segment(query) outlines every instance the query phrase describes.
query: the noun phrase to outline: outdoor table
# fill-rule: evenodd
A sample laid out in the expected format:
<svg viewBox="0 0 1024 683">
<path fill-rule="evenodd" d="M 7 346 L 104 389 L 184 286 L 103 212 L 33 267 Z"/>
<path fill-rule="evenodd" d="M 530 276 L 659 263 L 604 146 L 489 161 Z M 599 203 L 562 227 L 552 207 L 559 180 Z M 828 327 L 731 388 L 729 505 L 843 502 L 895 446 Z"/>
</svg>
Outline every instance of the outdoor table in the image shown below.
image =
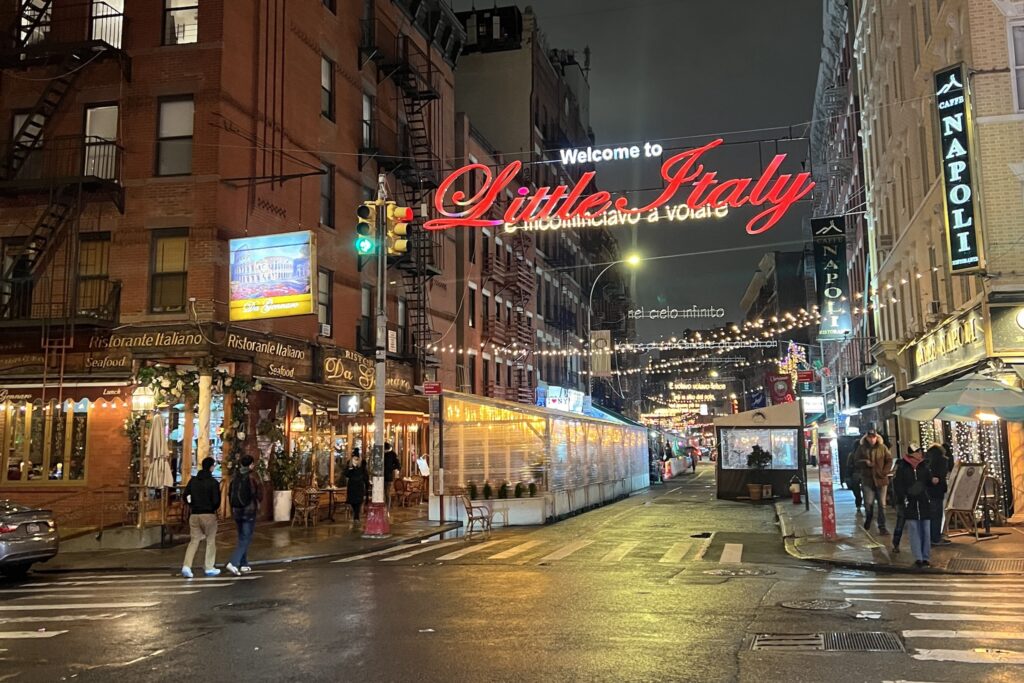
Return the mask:
<svg viewBox="0 0 1024 683">
<path fill-rule="evenodd" d="M 344 489 L 334 486 L 329 486 L 320 490 L 328 495 L 328 513 L 327 520 L 329 521 L 334 522 L 335 497 L 338 492 L 343 492 Z"/>
</svg>

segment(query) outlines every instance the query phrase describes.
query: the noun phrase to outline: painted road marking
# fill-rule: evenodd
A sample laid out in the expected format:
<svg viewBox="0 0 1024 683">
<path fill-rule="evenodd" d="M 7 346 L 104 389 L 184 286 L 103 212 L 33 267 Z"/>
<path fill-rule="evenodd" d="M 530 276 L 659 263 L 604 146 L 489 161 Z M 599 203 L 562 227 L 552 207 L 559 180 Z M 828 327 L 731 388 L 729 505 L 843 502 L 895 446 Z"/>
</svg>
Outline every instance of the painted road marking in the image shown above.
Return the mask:
<svg viewBox="0 0 1024 683">
<path fill-rule="evenodd" d="M 987 584 L 991 583 L 1024 585 L 1024 580 L 1016 579 L 1006 576 L 979 576 L 975 579 L 964 575 L 951 575 L 949 579 L 923 576 L 914 583 L 932 583 L 945 585 L 954 582 L 968 582 L 974 584 L 982 583 Z M 833 581 L 857 583 L 863 582 L 874 583 L 905 583 L 911 581 L 905 577 L 862 577 L 840 576 L 829 576 L 829 580 Z"/>
<path fill-rule="evenodd" d="M 534 547 L 543 543 L 543 541 L 537 540 L 531 540 L 489 557 L 486 559 L 493 560 L 499 560 L 512 558 Z"/>
<path fill-rule="evenodd" d="M 964 663 L 993 664 L 1024 664 L 1024 653 L 1012 651 L 980 648 L 971 650 L 929 649 L 917 649 L 912 656 L 915 659 L 925 661 L 948 661 Z"/>
<path fill-rule="evenodd" d="M 953 589 L 977 587 L 979 585 L 971 582 L 961 582 L 956 582 L 941 583 L 929 582 L 916 582 L 894 583 L 890 582 L 882 583 L 869 583 L 863 582 L 851 583 L 843 582 L 839 584 L 841 587 L 854 588 L 865 588 L 869 587 L 884 588 L 896 587 L 919 588 L 949 588 Z M 1024 584 L 1020 583 L 1007 583 L 1003 584 L 983 584 L 986 588 L 990 588 L 1012 590 L 1024 590 Z"/>
<path fill-rule="evenodd" d="M 715 536 L 716 532 L 712 532 L 708 538 L 702 540 L 694 557 L 695 560 L 703 560 L 707 552 L 710 548 Z"/>
<path fill-rule="evenodd" d="M 56 631 L 0 631 L 0 640 L 9 639 L 51 638 L 69 632 L 66 630 L 58 630 Z"/>
<path fill-rule="evenodd" d="M 114 609 L 147 608 L 156 606 L 162 604 L 158 601 L 145 602 L 109 603 L 76 603 L 45 605 L 0 605 L 0 611 L 19 611 L 52 610 L 91 609 Z"/>
<path fill-rule="evenodd" d="M 384 562 L 393 562 L 409 558 L 422 553 L 434 550 L 460 542 L 457 539 L 448 541 L 423 544 L 425 547 L 418 548 L 402 554 L 385 558 L 380 561 Z"/>
<path fill-rule="evenodd" d="M 394 547 L 344 558 L 332 561 L 332 563 L 345 563 L 395 552 L 417 546 L 419 544 L 403 544 Z"/>
<path fill-rule="evenodd" d="M 90 591 L 112 591 L 125 592 L 122 586 L 80 586 L 76 587 L 60 586 L 53 588 L 39 588 L 5 589 L 0 590 L 0 594 L 39 594 Z M 215 588 L 226 587 L 233 584 L 224 582 L 216 583 L 185 583 L 178 581 L 182 588 L 195 589 Z M 171 586 L 155 586 L 151 590 L 162 590 L 174 588 Z M 145 592 L 145 589 L 132 592 Z"/>
<path fill-rule="evenodd" d="M 852 595 L 873 594 L 882 595 L 886 594 L 897 595 L 934 595 L 954 597 L 970 597 L 978 595 L 977 591 L 943 591 L 896 589 L 898 590 L 878 589 L 844 589 L 843 592 Z M 1024 593 L 1012 592 L 1000 592 L 998 596 L 1008 598 L 1019 598 L 1024 597 Z"/>
<path fill-rule="evenodd" d="M 677 542 L 671 546 L 665 554 L 659 559 L 659 563 L 676 563 L 682 560 L 693 544 L 690 542 Z"/>
<path fill-rule="evenodd" d="M 128 615 L 127 611 L 116 614 L 108 614 L 90 615 L 86 614 L 74 615 L 46 616 L 4 617 L 0 618 L 0 624 L 51 622 L 86 621 L 100 621 L 120 619 Z"/>
<path fill-rule="evenodd" d="M 902 632 L 904 637 L 909 638 L 953 638 L 1003 640 L 1024 640 L 1024 632 L 992 631 L 964 630 L 905 630 Z"/>
<path fill-rule="evenodd" d="M 640 541 L 628 541 L 622 543 L 614 549 L 601 558 L 601 562 L 620 562 L 625 556 L 639 545 Z"/>
<path fill-rule="evenodd" d="M 437 558 L 438 561 L 445 561 L 458 559 L 472 553 L 480 551 L 486 548 L 504 542 L 501 540 L 493 540 L 484 543 L 467 545 L 465 548 L 447 554 Z"/>
<path fill-rule="evenodd" d="M 857 597 L 858 602 L 874 602 L 911 604 L 931 606 L 944 606 L 989 609 L 1013 609 L 1013 607 L 1006 608 L 1004 603 L 961 601 L 948 601 L 909 599 L 887 598 L 865 598 Z"/>
<path fill-rule="evenodd" d="M 720 563 L 740 563 L 743 549 L 743 544 L 726 543 L 720 559 Z"/>
<path fill-rule="evenodd" d="M 35 583 L 23 584 L 24 588 L 37 587 L 64 586 L 92 586 L 115 585 L 132 589 L 150 584 L 166 584 L 170 583 L 182 585 L 184 581 L 190 581 L 195 583 L 188 585 L 202 585 L 206 583 L 247 581 L 261 579 L 259 576 L 246 575 L 238 577 L 222 574 L 215 577 L 197 577 L 193 579 L 186 579 L 182 577 L 153 579 L 138 581 L 131 581 L 109 580 L 64 581 L 44 583 Z"/>
<path fill-rule="evenodd" d="M 540 559 L 541 562 L 548 561 L 555 561 L 563 559 L 594 542 L 591 540 L 578 540 L 567 544 L 554 552 Z"/>
<path fill-rule="evenodd" d="M 933 621 L 956 621 L 1007 622 L 1020 623 L 1022 619 L 1021 614 L 993 614 L 961 613 L 911 613 L 912 616 L 920 620 Z"/>
<path fill-rule="evenodd" d="M 20 601 L 27 600 L 35 600 L 60 599 L 64 600 L 75 599 L 100 599 L 112 597 L 109 595 L 104 595 L 93 593 L 61 594 L 57 595 L 42 593 L 44 594 L 29 595 L 13 598 Z M 143 594 L 146 596 L 171 596 L 192 595 L 201 592 L 198 590 L 182 590 L 180 591 L 163 591 L 147 592 Z"/>
</svg>

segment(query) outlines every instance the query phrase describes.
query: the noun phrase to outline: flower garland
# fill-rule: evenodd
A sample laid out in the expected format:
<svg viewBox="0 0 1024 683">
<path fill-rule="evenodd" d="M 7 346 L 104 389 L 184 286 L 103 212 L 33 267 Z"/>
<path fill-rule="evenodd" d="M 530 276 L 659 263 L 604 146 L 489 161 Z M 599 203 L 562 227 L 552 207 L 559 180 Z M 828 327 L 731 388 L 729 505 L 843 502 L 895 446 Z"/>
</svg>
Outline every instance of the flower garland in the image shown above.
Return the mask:
<svg viewBox="0 0 1024 683">
<path fill-rule="evenodd" d="M 234 376 L 219 367 L 212 370 L 212 388 L 226 396 L 232 394 L 230 416 L 225 416 L 223 439 L 224 447 L 222 466 L 229 474 L 238 466 L 238 461 L 245 452 L 245 443 L 249 421 L 249 397 L 251 392 L 262 390 L 262 384 L 249 378 Z M 198 401 L 200 371 L 166 366 L 147 366 L 139 369 L 136 379 L 138 385 L 153 390 L 156 405 L 173 405 L 179 403 Z M 133 441 L 133 449 L 140 435 L 129 430 L 139 429 L 134 423 L 130 426 L 126 420 L 125 431 Z"/>
</svg>

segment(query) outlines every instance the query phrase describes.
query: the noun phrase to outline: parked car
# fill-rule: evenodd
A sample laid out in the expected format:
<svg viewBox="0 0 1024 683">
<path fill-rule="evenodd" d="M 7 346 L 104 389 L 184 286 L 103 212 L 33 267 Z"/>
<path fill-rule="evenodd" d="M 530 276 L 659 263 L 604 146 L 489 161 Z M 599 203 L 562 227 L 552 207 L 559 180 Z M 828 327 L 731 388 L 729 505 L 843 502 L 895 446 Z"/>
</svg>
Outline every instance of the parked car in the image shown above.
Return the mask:
<svg viewBox="0 0 1024 683">
<path fill-rule="evenodd" d="M 56 522 L 51 511 L 31 508 L 8 500 L 0 500 L 0 573 L 9 576 L 21 576 L 28 572 L 33 563 L 47 561 L 58 553 L 59 542 Z"/>
</svg>

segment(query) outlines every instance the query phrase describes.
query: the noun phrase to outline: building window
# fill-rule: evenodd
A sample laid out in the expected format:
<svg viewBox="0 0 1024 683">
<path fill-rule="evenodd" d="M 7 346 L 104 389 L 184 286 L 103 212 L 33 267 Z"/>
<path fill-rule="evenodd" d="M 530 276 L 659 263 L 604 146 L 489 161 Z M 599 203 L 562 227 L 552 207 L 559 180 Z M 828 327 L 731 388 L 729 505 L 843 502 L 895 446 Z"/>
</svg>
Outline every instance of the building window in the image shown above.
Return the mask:
<svg viewBox="0 0 1024 683">
<path fill-rule="evenodd" d="M 92 407 L 86 399 L 78 402 L 50 400 L 45 406 L 42 402 L 8 401 L 0 402 L 0 455 L 3 459 L 3 479 L 5 483 L 24 482 L 42 483 L 73 482 L 84 483 L 87 457 L 88 411 Z"/>
<path fill-rule="evenodd" d="M 482 363 L 482 380 L 485 387 L 490 380 L 490 360 L 485 357 Z"/>
<path fill-rule="evenodd" d="M 184 311 L 186 302 L 187 266 L 187 253 L 188 233 L 185 228 L 153 231 L 152 248 L 150 299 L 150 310 L 155 313 L 175 313 Z"/>
<path fill-rule="evenodd" d="M 495 371 L 494 380 L 496 385 L 499 386 L 501 385 L 502 371 L 502 362 L 498 359 L 495 364 Z"/>
<path fill-rule="evenodd" d="M 99 310 L 105 306 L 108 297 L 110 236 L 110 232 L 82 233 L 80 240 L 78 259 L 78 302 L 76 306 L 76 313 L 86 313 Z"/>
<path fill-rule="evenodd" d="M 490 315 L 490 301 L 491 299 L 489 293 L 483 292 L 481 301 L 482 305 L 481 308 L 482 313 L 485 318 Z"/>
<path fill-rule="evenodd" d="M 1024 23 L 1011 26 L 1012 48 L 1013 81 L 1016 107 L 1017 111 L 1024 111 Z"/>
<path fill-rule="evenodd" d="M 467 319 L 469 327 L 476 327 L 476 288 L 468 288 L 467 295 Z"/>
<path fill-rule="evenodd" d="M 192 97 L 163 100 L 159 102 L 158 140 L 157 149 L 157 176 L 189 175 L 192 171 L 192 159 L 194 104 Z"/>
<path fill-rule="evenodd" d="M 398 353 L 404 353 L 406 345 L 407 325 L 408 314 L 407 311 L 407 301 L 403 298 L 399 298 L 397 303 L 398 307 L 397 336 L 397 341 L 398 345 L 396 351 Z"/>
<path fill-rule="evenodd" d="M 321 169 L 325 172 L 320 176 L 321 180 L 320 185 L 320 221 L 321 225 L 332 228 L 335 228 L 335 183 L 334 172 L 335 168 L 333 164 L 323 164 Z"/>
<path fill-rule="evenodd" d="M 467 231 L 467 250 L 469 263 L 476 264 L 476 253 L 477 241 L 476 236 L 477 232 L 474 228 Z M 474 196 L 470 193 L 470 197 Z"/>
<path fill-rule="evenodd" d="M 367 149 L 371 148 L 373 141 L 373 120 L 374 102 L 372 97 L 364 93 L 362 96 L 362 139 L 363 147 Z"/>
<path fill-rule="evenodd" d="M 100 105 L 86 108 L 85 124 L 84 175 L 110 180 L 117 180 L 117 153 L 118 105 Z"/>
<path fill-rule="evenodd" d="M 476 355 L 468 355 L 467 365 L 469 381 L 469 393 L 474 394 L 477 392 L 476 361 Z"/>
<path fill-rule="evenodd" d="M 334 68 L 334 62 L 326 57 L 321 57 L 321 114 L 326 118 L 333 121 L 335 113 L 334 92 L 335 81 Z"/>
<path fill-rule="evenodd" d="M 332 292 L 333 276 L 332 271 L 322 268 L 318 269 L 317 288 L 317 313 L 319 325 L 330 325 L 333 319 L 332 308 Z"/>
<path fill-rule="evenodd" d="M 198 11 L 199 4 L 198 0 L 164 0 L 163 33 L 163 45 L 175 45 L 196 43 L 198 39 Z"/>
<path fill-rule="evenodd" d="M 336 0 L 322 0 L 323 6 L 333 13 L 336 13 Z"/>
</svg>

